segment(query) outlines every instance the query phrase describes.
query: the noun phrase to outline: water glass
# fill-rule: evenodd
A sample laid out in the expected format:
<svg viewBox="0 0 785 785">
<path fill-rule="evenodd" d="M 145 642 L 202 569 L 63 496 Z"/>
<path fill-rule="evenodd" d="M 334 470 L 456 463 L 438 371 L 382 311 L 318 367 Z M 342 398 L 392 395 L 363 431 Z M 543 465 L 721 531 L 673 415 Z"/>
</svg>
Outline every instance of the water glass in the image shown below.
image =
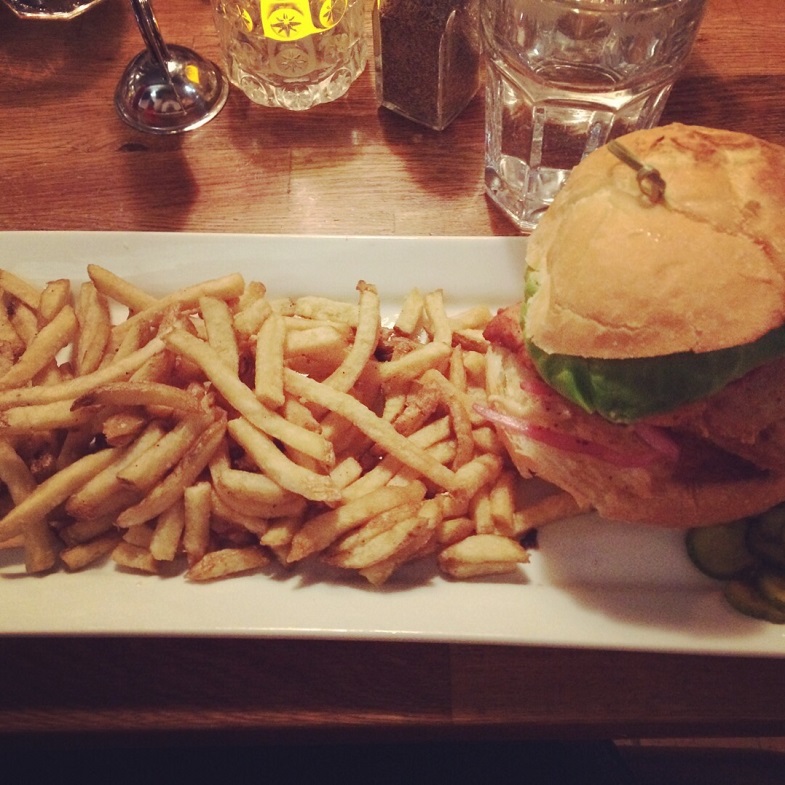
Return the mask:
<svg viewBox="0 0 785 785">
<path fill-rule="evenodd" d="M 669 93 L 692 48 L 707 0 L 481 0 L 481 24 L 486 63 L 485 192 L 523 232 L 532 231 L 573 168 L 584 156 L 611 139 L 635 129 L 653 127 L 659 120 Z"/>
<path fill-rule="evenodd" d="M 102 0 L 3 0 L 14 14 L 21 18 L 26 19 L 69 20 L 81 15 L 94 6 Z"/>
<path fill-rule="evenodd" d="M 364 0 L 217 0 L 213 0 L 214 17 L 229 80 L 257 104 L 295 110 L 304 110 L 343 96 L 366 66 L 367 50 L 364 34 Z"/>
</svg>

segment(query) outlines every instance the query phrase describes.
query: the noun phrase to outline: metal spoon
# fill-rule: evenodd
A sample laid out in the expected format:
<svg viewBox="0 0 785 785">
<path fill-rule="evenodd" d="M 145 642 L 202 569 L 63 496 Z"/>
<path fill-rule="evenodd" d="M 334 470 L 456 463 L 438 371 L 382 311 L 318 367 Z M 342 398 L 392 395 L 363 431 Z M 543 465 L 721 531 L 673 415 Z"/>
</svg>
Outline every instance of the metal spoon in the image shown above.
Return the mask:
<svg viewBox="0 0 785 785">
<path fill-rule="evenodd" d="M 226 102 L 230 86 L 216 65 L 191 50 L 181 46 L 166 44 L 162 37 L 149 0 L 131 0 L 133 12 L 146 46 L 127 66 L 115 91 L 115 106 L 121 118 L 132 127 L 142 131 L 161 134 L 173 134 L 198 128 L 216 116 Z"/>
</svg>

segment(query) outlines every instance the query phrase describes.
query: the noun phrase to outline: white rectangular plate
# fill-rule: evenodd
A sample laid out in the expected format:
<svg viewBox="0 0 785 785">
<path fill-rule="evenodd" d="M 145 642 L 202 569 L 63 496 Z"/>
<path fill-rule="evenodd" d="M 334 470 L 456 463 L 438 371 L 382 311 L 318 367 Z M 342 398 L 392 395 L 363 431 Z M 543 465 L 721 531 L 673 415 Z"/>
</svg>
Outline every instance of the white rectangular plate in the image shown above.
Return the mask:
<svg viewBox="0 0 785 785">
<path fill-rule="evenodd" d="M 75 574 L 61 572 L 43 577 L 26 576 L 17 551 L 0 552 L 0 634 L 234 636 L 442 641 L 768 656 L 785 656 L 785 629 L 744 618 L 726 607 L 716 583 L 702 577 L 688 562 L 680 531 L 609 523 L 590 517 L 552 524 L 540 532 L 539 547 L 517 577 L 452 583 L 421 567 L 405 569 L 381 590 L 325 572 L 258 574 L 205 585 L 188 584 L 183 577 L 149 577 L 122 572 L 110 564 Z M 101 263 L 154 293 L 235 271 L 265 283 L 273 296 L 322 294 L 354 300 L 359 279 L 376 284 L 390 315 L 412 286 L 443 289 L 451 310 L 485 302 L 493 307 L 515 301 L 521 294 L 524 238 L 414 238 L 218 235 L 127 233 L 0 233 L 0 265 L 40 282 L 63 277 L 84 281 L 87 263 Z"/>
</svg>

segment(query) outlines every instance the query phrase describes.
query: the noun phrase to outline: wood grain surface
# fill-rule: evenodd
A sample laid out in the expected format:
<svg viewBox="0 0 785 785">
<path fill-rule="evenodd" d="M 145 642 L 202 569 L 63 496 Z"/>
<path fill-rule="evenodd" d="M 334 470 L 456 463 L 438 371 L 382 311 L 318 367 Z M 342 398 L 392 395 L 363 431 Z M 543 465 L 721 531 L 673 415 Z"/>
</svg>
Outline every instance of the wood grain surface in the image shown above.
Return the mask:
<svg viewBox="0 0 785 785">
<path fill-rule="evenodd" d="M 445 132 L 429 131 L 377 107 L 370 65 L 342 100 L 301 113 L 256 106 L 235 88 L 218 118 L 193 134 L 159 138 L 130 129 L 119 120 L 112 105 L 114 89 L 127 62 L 141 49 L 142 43 L 126 0 L 105 0 L 87 14 L 67 23 L 18 20 L 0 4 L 0 159 L 3 187 L 0 191 L 0 229 L 165 230 L 269 233 L 511 235 L 517 231 L 486 199 L 483 192 L 483 101 L 481 92 Z M 779 0 L 710 0 L 694 53 L 673 92 L 664 118 L 746 131 L 785 144 L 784 58 L 785 12 Z M 220 58 L 208 0 L 160 0 L 154 5 L 163 34 L 170 42 L 188 46 L 218 62 Z"/>
<path fill-rule="evenodd" d="M 586 738 L 785 735 L 785 680 L 782 661 L 617 652 L 439 644 L 217 639 L 5 638 L 0 638 L 0 733 L 8 735 L 82 733 L 134 735 L 220 733 L 260 740 L 480 738 Z M 121 71 L 142 45 L 127 1 L 106 0 L 81 18 L 65 23 L 21 21 L 0 4 L 0 230 L 151 230 L 312 234 L 441 235 L 510 235 L 516 231 L 484 198 L 482 182 L 483 107 L 481 93 L 445 132 L 430 132 L 376 107 L 370 67 L 341 100 L 300 114 L 254 106 L 234 88 L 219 118 L 195 133 L 160 138 L 129 129 L 116 115 L 111 99 Z M 780 0 L 711 0 L 693 57 L 673 93 L 663 118 L 742 130 L 785 144 L 785 4 Z M 155 9 L 165 38 L 216 59 L 220 58 L 207 0 L 156 0 Z"/>
</svg>

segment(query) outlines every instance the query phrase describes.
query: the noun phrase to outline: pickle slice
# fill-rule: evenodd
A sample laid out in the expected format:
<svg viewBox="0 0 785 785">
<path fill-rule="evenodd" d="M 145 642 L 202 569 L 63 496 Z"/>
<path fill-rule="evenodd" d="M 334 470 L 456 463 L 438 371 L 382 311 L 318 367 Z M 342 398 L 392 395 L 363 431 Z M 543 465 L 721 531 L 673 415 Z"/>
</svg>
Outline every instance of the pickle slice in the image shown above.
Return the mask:
<svg viewBox="0 0 785 785">
<path fill-rule="evenodd" d="M 686 546 L 688 555 L 697 568 L 709 577 L 722 580 L 736 577 L 754 565 L 755 560 L 747 545 L 747 520 L 740 520 L 725 524 L 689 529 L 686 534 Z"/>
<path fill-rule="evenodd" d="M 766 600 L 779 610 L 785 613 L 785 574 L 764 570 L 759 575 L 757 579 L 757 587 Z"/>
<path fill-rule="evenodd" d="M 750 520 L 747 531 L 746 544 L 751 553 L 765 563 L 785 570 L 785 507 L 778 506 L 765 513 Z"/>
<path fill-rule="evenodd" d="M 736 610 L 747 616 L 776 624 L 785 624 L 785 610 L 780 609 L 768 600 L 759 589 L 756 580 L 750 576 L 731 578 L 724 584 L 723 591 L 725 597 L 729 604 Z"/>
<path fill-rule="evenodd" d="M 780 504 L 759 515 L 724 524 L 690 529 L 686 532 L 685 539 L 688 556 L 697 568 L 706 575 L 722 582 L 723 594 L 730 605 L 739 612 L 753 618 L 777 624 L 785 624 L 785 504 Z"/>
</svg>

